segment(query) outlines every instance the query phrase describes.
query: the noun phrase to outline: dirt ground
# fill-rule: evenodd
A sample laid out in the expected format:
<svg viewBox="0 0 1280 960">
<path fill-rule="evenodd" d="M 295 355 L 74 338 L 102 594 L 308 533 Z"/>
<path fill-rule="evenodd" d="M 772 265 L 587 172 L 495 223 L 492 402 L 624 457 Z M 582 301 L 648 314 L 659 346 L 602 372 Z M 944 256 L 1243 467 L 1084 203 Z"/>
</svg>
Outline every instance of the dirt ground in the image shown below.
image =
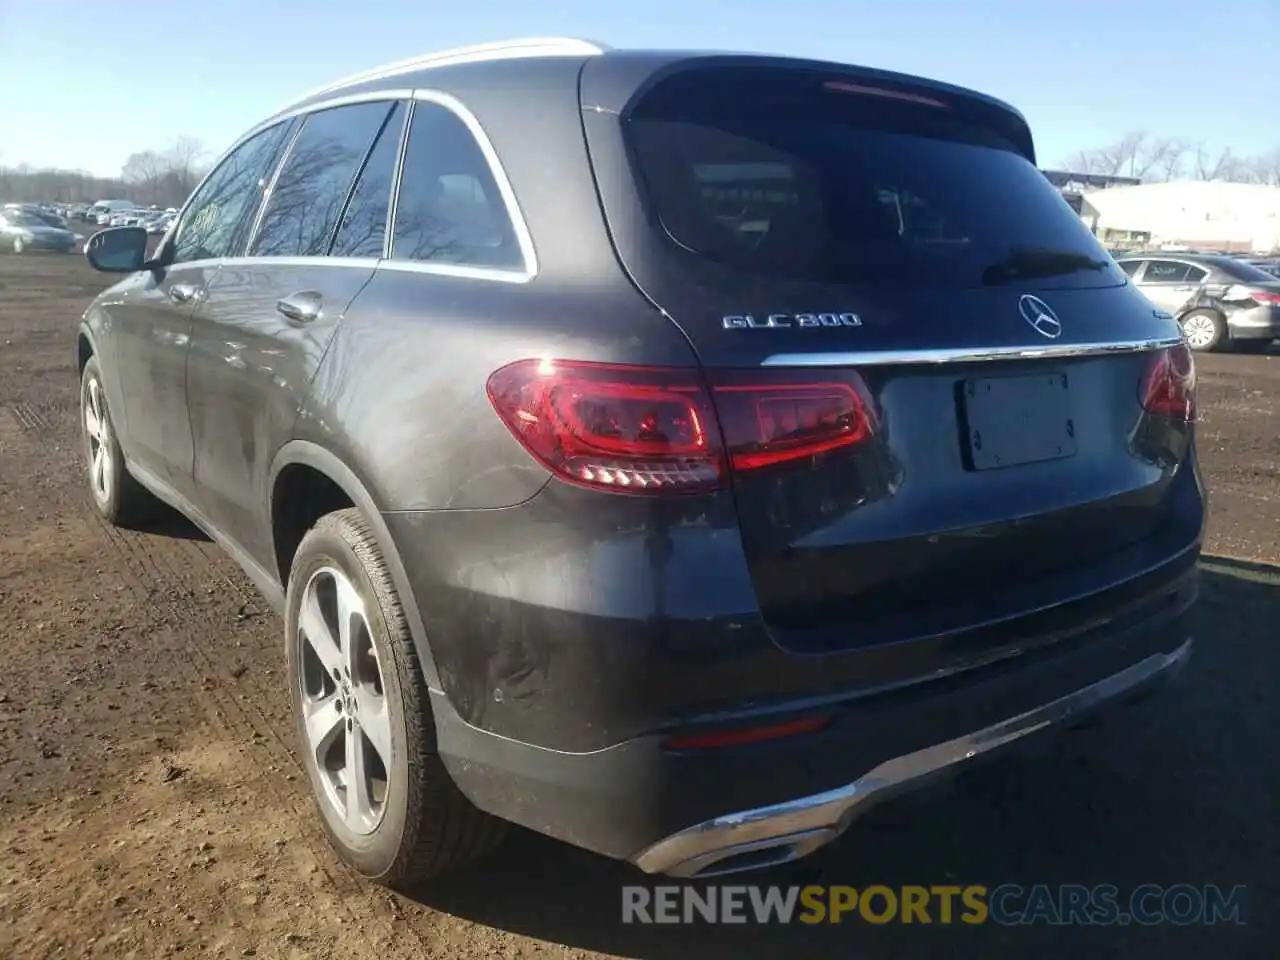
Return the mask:
<svg viewBox="0 0 1280 960">
<path fill-rule="evenodd" d="M 94 519 L 80 463 L 73 347 L 76 319 L 105 281 L 77 256 L 0 257 L 0 958 L 88 957 L 441 958 L 518 957 L 933 957 L 1273 956 L 1277 882 L 1277 724 L 1273 706 L 1280 651 L 1280 356 L 1215 356 L 1202 359 L 1202 459 L 1212 492 L 1210 552 L 1229 559 L 1206 560 L 1196 660 L 1173 694 L 1133 710 L 1138 725 L 1080 731 L 1044 758 L 981 768 L 949 795 L 902 816 L 874 814 L 802 869 L 806 881 L 844 884 L 988 883 L 1247 884 L 1246 927 L 979 928 L 846 925 L 839 927 L 640 927 L 621 924 L 619 885 L 640 880 L 631 869 L 523 832 L 478 868 L 410 898 L 394 896 L 354 878 L 330 855 L 304 790 L 282 678 L 282 630 L 232 563 L 187 524 L 177 519 L 152 532 L 117 532 Z"/>
</svg>

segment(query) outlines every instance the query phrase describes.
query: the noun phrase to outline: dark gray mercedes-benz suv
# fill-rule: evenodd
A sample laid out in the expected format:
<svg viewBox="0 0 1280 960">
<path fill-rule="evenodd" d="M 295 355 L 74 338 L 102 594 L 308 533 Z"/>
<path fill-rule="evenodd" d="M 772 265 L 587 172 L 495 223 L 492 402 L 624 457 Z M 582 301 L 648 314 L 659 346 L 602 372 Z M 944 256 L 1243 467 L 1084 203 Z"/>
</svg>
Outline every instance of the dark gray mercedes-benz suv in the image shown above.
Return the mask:
<svg viewBox="0 0 1280 960">
<path fill-rule="evenodd" d="M 95 267 L 125 275 L 87 310 L 77 336 L 88 476 L 102 516 L 126 524 L 163 500 L 219 541 L 284 615 L 289 685 L 314 800 L 337 849 L 361 874 L 395 885 L 438 874 L 490 847 L 510 821 L 658 873 L 699 877 L 791 860 L 832 840 L 868 805 L 1154 687 L 1184 663 L 1206 503 L 1194 453 L 1194 363 L 1174 321 L 1139 294 L 1036 168 L 1031 132 L 1015 109 L 973 91 L 880 70 L 756 55 L 615 51 L 579 40 L 535 40 L 453 51 L 359 75 L 308 96 L 254 128 L 215 165 L 153 255 L 140 228 L 100 231 L 85 250 Z"/>
</svg>

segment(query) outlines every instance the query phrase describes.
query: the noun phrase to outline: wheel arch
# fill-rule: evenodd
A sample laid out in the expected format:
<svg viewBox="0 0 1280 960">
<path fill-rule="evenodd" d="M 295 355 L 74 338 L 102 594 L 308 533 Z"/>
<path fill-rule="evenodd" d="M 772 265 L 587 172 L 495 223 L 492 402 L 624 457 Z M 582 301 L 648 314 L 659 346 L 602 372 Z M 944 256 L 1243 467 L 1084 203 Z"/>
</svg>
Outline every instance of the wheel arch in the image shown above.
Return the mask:
<svg viewBox="0 0 1280 960">
<path fill-rule="evenodd" d="M 272 523 L 273 544 L 276 538 L 277 494 L 281 489 L 280 482 L 291 468 L 306 468 L 318 474 L 339 490 L 362 515 L 369 524 L 389 571 L 404 608 L 427 685 L 434 694 L 441 691 L 439 677 L 426 632 L 407 573 L 389 530 L 374 499 L 356 473 L 327 448 L 306 440 L 291 440 L 280 449 L 273 461 L 269 475 L 268 492 L 269 499 L 268 508 Z M 283 591 L 287 589 L 287 570 L 277 554 L 277 571 Z"/>
<path fill-rule="evenodd" d="M 82 321 L 78 326 L 76 342 L 77 375 L 82 377 L 86 366 L 90 358 L 98 354 L 91 329 L 86 322 Z"/>
</svg>

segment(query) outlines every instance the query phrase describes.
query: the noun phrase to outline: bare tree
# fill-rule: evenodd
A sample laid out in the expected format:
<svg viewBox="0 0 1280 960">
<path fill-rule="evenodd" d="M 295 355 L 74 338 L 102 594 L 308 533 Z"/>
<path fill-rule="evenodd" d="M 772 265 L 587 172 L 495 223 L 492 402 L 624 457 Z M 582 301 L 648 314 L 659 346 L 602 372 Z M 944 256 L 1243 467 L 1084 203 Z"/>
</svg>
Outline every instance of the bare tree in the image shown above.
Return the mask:
<svg viewBox="0 0 1280 960">
<path fill-rule="evenodd" d="M 177 181 L 176 185 L 182 189 L 184 196 L 194 189 L 202 173 L 202 166 L 206 153 L 204 143 L 197 138 L 186 136 L 177 137 L 165 152 L 165 158 L 169 171 Z"/>
<path fill-rule="evenodd" d="M 1176 179 L 1180 176 L 1188 149 L 1186 142 L 1177 138 L 1165 138 L 1151 142 L 1145 155 L 1142 177 L 1146 179 L 1158 179 L 1168 181 Z"/>
<path fill-rule="evenodd" d="M 1096 152 L 1102 173 L 1111 176 L 1141 176 L 1138 172 L 1139 160 L 1147 143 L 1147 134 L 1143 132 L 1132 132 L 1111 144 L 1100 148 Z"/>
<path fill-rule="evenodd" d="M 131 154 L 123 165 L 121 176 L 124 181 L 134 186 L 144 199 L 154 202 L 160 184 L 167 171 L 166 160 L 152 149 Z"/>
<path fill-rule="evenodd" d="M 1257 158 L 1255 162 L 1262 181 L 1273 186 L 1280 186 L 1280 146 Z"/>
<path fill-rule="evenodd" d="M 1203 181 L 1226 180 L 1238 166 L 1238 162 L 1229 146 L 1216 153 L 1209 151 L 1202 142 L 1195 148 L 1193 167 L 1193 174 L 1195 179 Z"/>
</svg>

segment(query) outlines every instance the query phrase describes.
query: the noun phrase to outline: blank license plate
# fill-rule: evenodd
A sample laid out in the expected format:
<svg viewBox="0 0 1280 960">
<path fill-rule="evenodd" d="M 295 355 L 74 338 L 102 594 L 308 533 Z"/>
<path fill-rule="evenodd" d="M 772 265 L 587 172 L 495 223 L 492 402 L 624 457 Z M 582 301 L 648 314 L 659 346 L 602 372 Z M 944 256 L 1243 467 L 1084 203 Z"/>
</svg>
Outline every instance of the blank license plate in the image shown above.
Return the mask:
<svg viewBox="0 0 1280 960">
<path fill-rule="evenodd" d="M 966 380 L 962 389 L 969 458 L 973 469 L 983 470 L 1065 458 L 1075 455 L 1077 449 L 1069 381 L 1066 373 L 1058 372 L 1026 376 Z"/>
</svg>

